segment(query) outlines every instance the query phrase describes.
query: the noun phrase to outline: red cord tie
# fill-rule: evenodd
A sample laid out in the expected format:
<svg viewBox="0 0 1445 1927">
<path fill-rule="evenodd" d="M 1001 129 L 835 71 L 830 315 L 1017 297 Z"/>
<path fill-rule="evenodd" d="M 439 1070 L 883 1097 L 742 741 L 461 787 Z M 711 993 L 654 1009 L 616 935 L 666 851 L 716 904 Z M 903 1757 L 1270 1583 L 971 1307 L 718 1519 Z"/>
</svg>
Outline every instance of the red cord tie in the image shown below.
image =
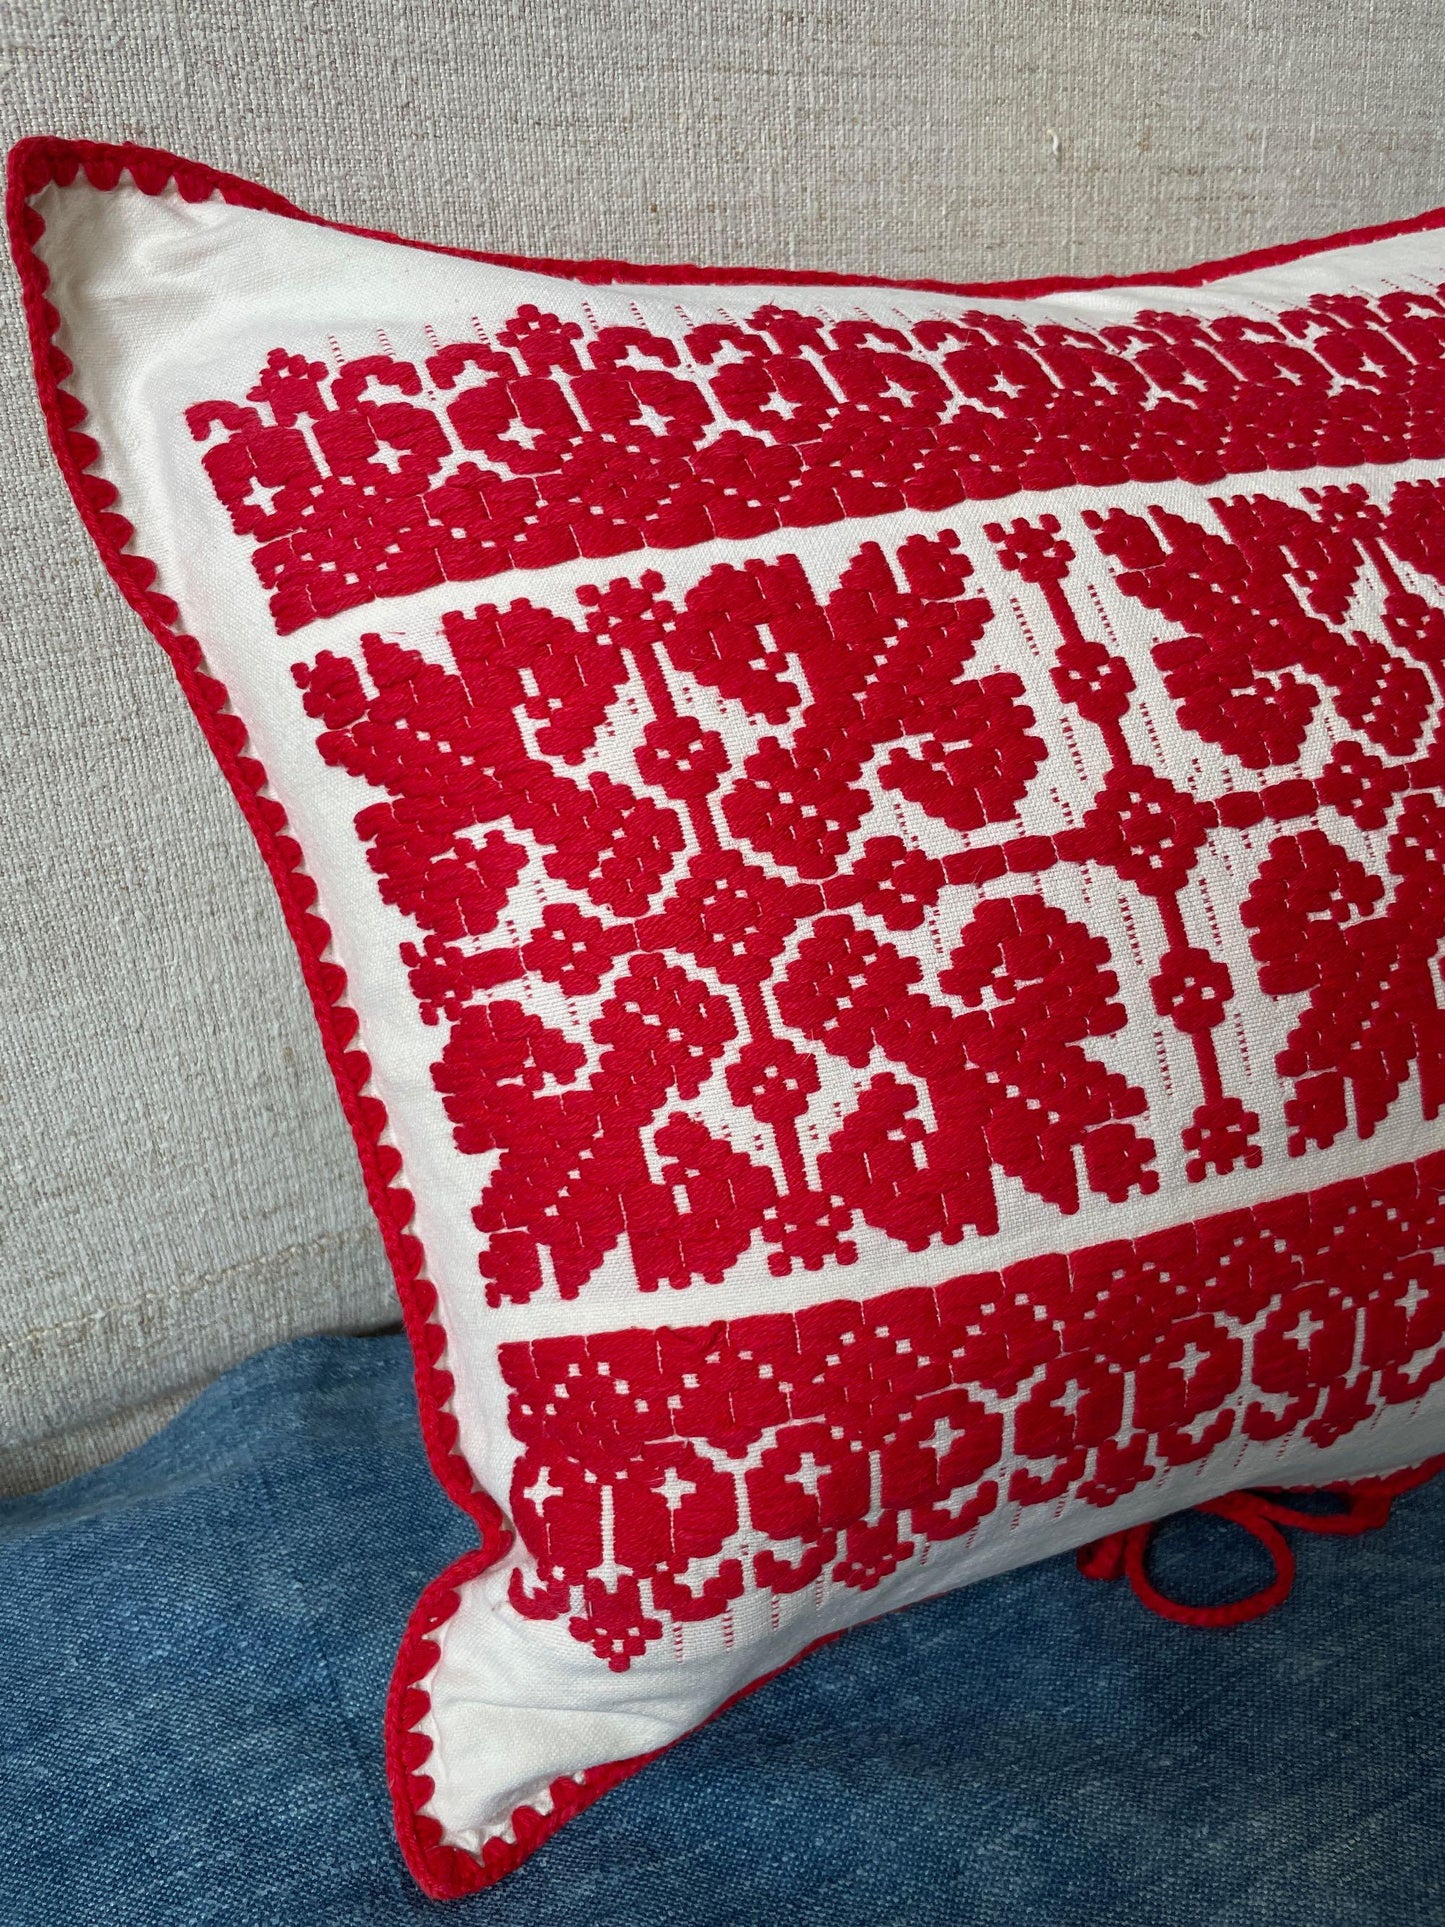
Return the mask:
<svg viewBox="0 0 1445 1927">
<path fill-rule="evenodd" d="M 1445 1468 L 1445 1454 L 1414 1468 L 1389 1475 L 1293 1489 L 1301 1493 L 1323 1492 L 1344 1501 L 1339 1510 L 1317 1513 L 1290 1503 L 1288 1493 L 1273 1495 L 1263 1491 L 1240 1491 L 1207 1501 L 1195 1509 L 1233 1522 L 1254 1537 L 1270 1555 L 1275 1575 L 1265 1586 L 1241 1599 L 1218 1605 L 1195 1605 L 1169 1598 L 1156 1587 L 1148 1574 L 1148 1551 L 1160 1522 L 1145 1523 L 1108 1535 L 1078 1550 L 1077 1567 L 1086 1578 L 1107 1581 L 1126 1577 L 1139 1600 L 1157 1616 L 1178 1624 L 1218 1629 L 1236 1626 L 1261 1617 L 1283 1602 L 1293 1586 L 1296 1570 L 1295 1557 L 1280 1528 L 1285 1527 L 1321 1535 L 1357 1536 L 1386 1524 L 1394 1499 Z"/>
</svg>

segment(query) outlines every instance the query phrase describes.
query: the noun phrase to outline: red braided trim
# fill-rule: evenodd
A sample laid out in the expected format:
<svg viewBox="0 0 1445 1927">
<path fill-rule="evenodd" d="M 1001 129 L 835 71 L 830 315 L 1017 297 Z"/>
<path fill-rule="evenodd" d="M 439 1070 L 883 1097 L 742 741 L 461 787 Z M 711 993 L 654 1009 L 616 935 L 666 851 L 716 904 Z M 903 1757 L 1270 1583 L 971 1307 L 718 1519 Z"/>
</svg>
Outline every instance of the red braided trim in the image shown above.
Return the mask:
<svg viewBox="0 0 1445 1927">
<path fill-rule="evenodd" d="M 81 429 L 87 411 L 65 387 L 73 366 L 53 341 L 61 319 L 45 292 L 50 276 L 35 250 L 45 223 L 28 201 L 49 183 L 68 187 L 81 172 L 95 189 L 108 191 L 128 172 L 137 189 L 153 196 L 172 184 L 190 202 L 209 198 L 424 251 L 593 282 L 872 286 L 1015 299 L 1105 287 L 1206 285 L 1225 276 L 1288 263 L 1327 250 L 1445 226 L 1445 207 L 1408 220 L 1236 256 L 1161 275 L 1067 277 L 969 284 L 795 271 L 539 259 L 440 246 L 311 215 L 257 184 L 155 148 L 44 137 L 19 141 L 9 155 L 6 211 L 10 242 L 21 285 L 39 397 L 56 460 L 107 571 L 163 650 L 248 823 L 277 890 L 393 1273 L 413 1356 L 421 1428 L 431 1468 L 444 1490 L 477 1524 L 481 1543 L 426 1588 L 407 1622 L 393 1675 L 385 1723 L 387 1769 L 400 1845 L 415 1878 L 433 1898 L 456 1897 L 491 1885 L 571 1817 L 658 1754 L 602 1765 L 552 1783 L 548 1814 L 522 1805 L 509 1817 L 513 1840 L 493 1839 L 478 1856 L 445 1844 L 440 1824 L 421 1811 L 435 1790 L 424 1768 L 432 1743 L 414 1730 L 429 1708 L 424 1682 L 437 1663 L 436 1631 L 456 1612 L 461 1588 L 501 1557 L 511 1538 L 502 1509 L 479 1485 L 457 1445 L 453 1378 L 441 1363 L 447 1342 L 419 1241 L 411 1230 L 415 1201 L 401 1182 L 401 1156 L 386 1139 L 386 1107 L 369 1091 L 370 1061 L 354 1043 L 359 1020 L 346 999 L 346 974 L 329 956 L 331 929 L 315 911 L 316 887 L 223 684 L 208 670 L 200 643 L 180 629 L 177 604 L 155 587 L 156 565 L 133 548 L 134 528 L 115 508 L 116 488 L 90 471 L 101 450 Z M 1105 1555 L 1101 1549 L 1132 1538 L 1115 1534 L 1079 1558 L 1125 1569 L 1128 1548 Z M 780 1667 L 745 1686 L 717 1711 L 722 1712 L 787 1667 Z"/>
<path fill-rule="evenodd" d="M 1445 1454 L 1410 1469 L 1377 1477 L 1290 1489 L 1300 1493 L 1325 1492 L 1345 1501 L 1339 1511 L 1320 1513 L 1289 1504 L 1287 1496 L 1245 1490 L 1205 1502 L 1196 1509 L 1232 1521 L 1253 1536 L 1271 1556 L 1275 1577 L 1261 1589 L 1239 1600 L 1213 1606 L 1198 1606 L 1171 1599 L 1154 1585 L 1148 1574 L 1148 1553 L 1159 1522 L 1142 1524 L 1107 1536 L 1077 1551 L 1077 1568 L 1087 1578 L 1105 1581 L 1127 1578 L 1137 1598 L 1156 1615 L 1177 1624 L 1217 1629 L 1236 1626 L 1264 1616 L 1284 1601 L 1293 1586 L 1296 1570 L 1294 1556 L 1279 1527 L 1283 1526 L 1325 1536 L 1357 1536 L 1385 1525 L 1395 1498 L 1420 1485 L 1445 1468 Z"/>
</svg>

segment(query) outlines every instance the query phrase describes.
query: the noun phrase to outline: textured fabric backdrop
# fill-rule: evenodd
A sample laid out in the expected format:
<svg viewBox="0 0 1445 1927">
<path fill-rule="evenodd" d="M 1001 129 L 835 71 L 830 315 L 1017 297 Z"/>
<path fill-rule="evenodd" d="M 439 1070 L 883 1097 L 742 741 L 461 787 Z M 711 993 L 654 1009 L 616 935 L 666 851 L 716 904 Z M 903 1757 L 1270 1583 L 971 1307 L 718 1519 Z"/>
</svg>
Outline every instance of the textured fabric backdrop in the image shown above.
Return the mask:
<svg viewBox="0 0 1445 1927">
<path fill-rule="evenodd" d="M 1445 200 L 1445 126 L 1438 113 L 1445 48 L 1437 0 L 791 0 L 222 0 L 197 8 L 170 0 L 0 1 L 0 111 L 5 139 L 46 131 L 163 146 L 261 180 L 316 212 L 425 238 L 504 250 L 733 262 L 966 278 L 1143 269 L 1407 214 Z M 0 784 L 0 908 L 7 994 L 0 1002 L 0 1491 L 35 1487 L 136 1444 L 211 1375 L 293 1332 L 374 1327 L 394 1318 L 390 1285 L 272 894 L 254 849 L 153 644 L 108 585 L 49 459 L 29 387 L 13 281 L 6 279 L 0 348 Z"/>
</svg>

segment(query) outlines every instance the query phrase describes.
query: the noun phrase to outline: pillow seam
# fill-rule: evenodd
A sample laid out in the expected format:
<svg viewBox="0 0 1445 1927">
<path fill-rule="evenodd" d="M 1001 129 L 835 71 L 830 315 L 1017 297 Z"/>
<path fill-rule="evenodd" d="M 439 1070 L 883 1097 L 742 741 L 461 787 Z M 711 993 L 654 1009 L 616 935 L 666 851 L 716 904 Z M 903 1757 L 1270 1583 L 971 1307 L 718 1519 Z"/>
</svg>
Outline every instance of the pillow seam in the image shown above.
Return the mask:
<svg viewBox="0 0 1445 1927">
<path fill-rule="evenodd" d="M 333 933 L 315 908 L 317 889 L 244 726 L 198 640 L 180 630 L 178 605 L 158 588 L 156 564 L 133 548 L 135 527 L 114 508 L 119 491 L 101 476 L 88 473 L 102 450 L 81 428 L 88 411 L 64 385 L 75 369 L 54 339 L 63 319 L 46 295 L 50 272 L 36 250 L 45 222 L 29 201 L 47 185 L 71 186 L 80 172 L 99 191 L 112 191 L 127 173 L 138 190 L 153 197 L 171 185 L 190 202 L 210 198 L 353 235 L 449 256 L 583 281 L 777 286 L 880 287 L 1016 300 L 1052 293 L 1134 287 L 1190 287 L 1337 249 L 1445 226 L 1445 206 L 1395 222 L 1233 256 L 1170 273 L 964 284 L 858 275 L 539 259 L 441 246 L 311 215 L 260 184 L 154 148 L 40 136 L 18 142 L 8 157 L 7 222 L 27 319 L 37 389 L 53 452 L 81 517 L 112 579 L 170 659 L 184 694 L 242 810 L 277 889 L 394 1278 L 412 1354 L 421 1428 L 431 1470 L 448 1497 L 475 1522 L 481 1541 L 424 1588 L 406 1622 L 391 1679 L 384 1722 L 387 1775 L 402 1853 L 421 1887 L 435 1899 L 459 1897 L 492 1885 L 573 1816 L 673 1745 L 559 1777 L 548 1787 L 549 1811 L 519 1803 L 499 1833 L 474 1852 L 447 1842 L 441 1821 L 422 1811 L 436 1789 L 424 1767 L 434 1743 L 417 1729 L 431 1706 L 426 1682 L 442 1661 L 435 1635 L 458 1611 L 462 1588 L 501 1560 L 512 1541 L 503 1507 L 480 1485 L 458 1444 L 458 1423 L 447 1407 L 456 1385 L 442 1363 L 449 1339 L 420 1240 L 410 1230 L 415 1200 L 400 1182 L 401 1156 L 385 1139 L 389 1119 L 383 1101 L 368 1089 L 370 1060 L 354 1043 L 360 1020 L 346 998 L 346 972 L 326 955 Z M 732 1694 L 701 1726 L 840 1633 L 834 1631 Z"/>
</svg>

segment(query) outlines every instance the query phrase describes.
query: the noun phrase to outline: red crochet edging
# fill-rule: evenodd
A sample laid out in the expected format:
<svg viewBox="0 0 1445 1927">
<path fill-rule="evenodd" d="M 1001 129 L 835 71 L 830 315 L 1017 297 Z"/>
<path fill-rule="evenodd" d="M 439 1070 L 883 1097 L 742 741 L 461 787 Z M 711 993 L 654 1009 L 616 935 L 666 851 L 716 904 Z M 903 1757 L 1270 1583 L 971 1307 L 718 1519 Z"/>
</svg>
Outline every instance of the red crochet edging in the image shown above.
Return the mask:
<svg viewBox="0 0 1445 1927">
<path fill-rule="evenodd" d="M 1327 250 L 1445 226 L 1445 207 L 1395 222 L 1229 257 L 1168 273 L 964 283 L 824 273 L 534 258 L 431 244 L 310 214 L 258 184 L 159 149 L 37 136 L 15 144 L 8 157 L 7 224 L 23 296 L 39 398 L 55 458 L 107 571 L 170 659 L 188 702 L 245 816 L 276 887 L 394 1276 L 413 1359 L 421 1428 L 431 1470 L 446 1493 L 476 1524 L 482 1542 L 426 1587 L 406 1622 L 384 1716 L 387 1769 L 400 1848 L 420 1886 L 434 1898 L 460 1897 L 495 1883 L 570 1818 L 667 1749 L 604 1764 L 552 1782 L 550 1813 L 522 1805 L 509 1817 L 513 1840 L 493 1839 L 477 1855 L 445 1843 L 440 1823 L 421 1811 L 435 1789 L 424 1768 L 432 1743 L 415 1730 L 430 1705 L 423 1682 L 438 1660 L 433 1636 L 457 1611 L 461 1588 L 497 1561 L 511 1542 L 503 1509 L 479 1485 L 457 1445 L 458 1423 L 448 1408 L 455 1382 L 440 1362 L 448 1342 L 419 1241 L 410 1230 L 415 1201 L 400 1182 L 401 1156 L 385 1139 L 388 1120 L 383 1102 L 367 1090 L 371 1063 L 354 1044 L 359 1018 L 345 1000 L 346 973 L 326 955 L 333 933 L 315 910 L 317 889 L 223 685 L 207 668 L 200 642 L 180 630 L 176 603 L 155 587 L 156 564 L 131 548 L 135 529 L 115 508 L 117 489 L 90 471 L 100 446 L 81 430 L 87 410 L 64 386 L 73 366 L 53 341 L 62 319 L 45 294 L 50 275 L 35 250 L 45 223 L 28 201 L 47 185 L 70 186 L 81 171 L 96 190 L 110 191 L 127 171 L 138 189 L 153 196 L 171 184 L 189 202 L 208 198 L 423 251 L 594 283 L 861 286 L 1013 299 L 1063 292 L 1135 286 L 1198 287 L 1228 275 L 1289 263 Z M 716 1716 L 812 1651 L 841 1635 L 833 1632 L 740 1689 L 709 1717 Z"/>
<path fill-rule="evenodd" d="M 469 1890 L 439 1876 L 415 1810 L 430 1794 L 430 1781 L 415 1784 L 416 1747 L 396 1725 L 404 1695 L 436 1660 L 425 1635 L 456 1609 L 455 1585 L 495 1562 L 511 1541 L 504 1513 L 478 1483 L 457 1446 L 458 1423 L 448 1408 L 455 1382 L 439 1362 L 447 1346 L 434 1287 L 424 1276 L 424 1249 L 410 1230 L 415 1201 L 399 1182 L 401 1155 L 384 1139 L 389 1119 L 382 1101 L 367 1090 L 371 1062 L 354 1044 L 359 1019 L 346 1001 L 346 972 L 327 957 L 331 928 L 315 911 L 317 893 L 280 803 L 267 794 L 268 780 L 223 684 L 208 670 L 199 641 L 180 630 L 178 605 L 155 587 L 156 564 L 132 548 L 134 526 L 114 508 L 118 490 L 89 470 L 101 455 L 98 444 L 81 430 L 87 410 L 64 386 L 73 366 L 54 341 L 61 317 L 45 296 L 50 274 L 35 249 L 45 225 L 28 200 L 47 184 L 70 185 L 81 170 L 96 189 L 113 189 L 125 169 L 143 192 L 156 195 L 173 180 L 184 198 L 198 202 L 217 192 L 228 203 L 290 214 L 289 205 L 266 190 L 212 169 L 139 147 L 40 139 L 19 142 L 8 158 L 6 223 L 22 291 L 38 394 L 53 452 L 85 526 L 111 578 L 167 655 L 198 723 L 249 825 L 277 891 L 394 1277 L 411 1351 L 422 1434 L 431 1470 L 448 1496 L 475 1521 L 482 1545 L 426 1590 L 408 1622 L 390 1695 L 387 1722 L 387 1767 L 400 1840 L 418 1882 L 436 1897 Z M 451 1584 L 452 1606 L 435 1610 Z"/>
<path fill-rule="evenodd" d="M 1229 276 L 1279 266 L 1335 249 L 1371 243 L 1445 226 L 1445 205 L 1391 222 L 1366 225 L 1292 243 L 1267 246 L 1163 272 L 1084 276 L 1059 275 L 990 282 L 955 282 L 930 278 L 903 278 L 801 269 L 766 269 L 684 263 L 638 263 L 611 257 L 573 259 L 480 250 L 418 240 L 386 230 L 332 220 L 301 208 L 265 186 L 168 152 L 131 143 L 104 143 L 50 136 L 22 138 L 9 152 L 9 175 L 25 174 L 27 197 L 51 182 L 68 186 L 81 166 L 94 187 L 110 189 L 126 169 L 144 193 L 158 194 L 172 178 L 184 198 L 200 201 L 218 190 L 225 201 L 348 234 L 451 257 L 600 285 L 620 281 L 665 285 L 877 287 L 1016 301 L 1061 293 L 1132 287 L 1196 288 Z"/>
</svg>

